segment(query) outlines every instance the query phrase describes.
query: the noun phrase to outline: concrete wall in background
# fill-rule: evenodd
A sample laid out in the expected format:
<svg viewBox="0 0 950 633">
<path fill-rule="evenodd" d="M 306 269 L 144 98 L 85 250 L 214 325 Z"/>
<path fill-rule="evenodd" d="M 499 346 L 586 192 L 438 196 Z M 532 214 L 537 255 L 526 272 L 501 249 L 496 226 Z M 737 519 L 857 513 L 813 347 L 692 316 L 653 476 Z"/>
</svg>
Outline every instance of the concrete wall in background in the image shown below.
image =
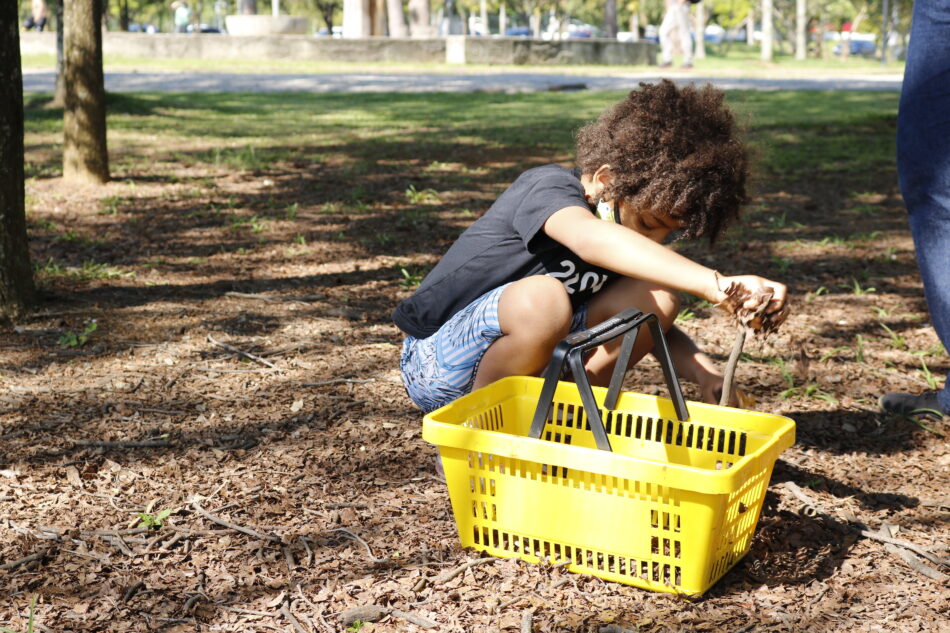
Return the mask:
<svg viewBox="0 0 950 633">
<path fill-rule="evenodd" d="M 147 34 L 116 32 L 106 32 L 103 36 L 103 49 L 106 56 L 158 58 L 289 60 L 332 62 L 378 62 L 512 64 L 595 64 L 642 65 L 656 63 L 656 45 L 650 42 L 622 42 L 602 39 L 553 41 L 525 38 L 497 38 L 458 36 L 430 39 L 405 39 L 381 37 L 350 39 L 322 38 L 304 35 L 236 36 L 217 34 Z M 55 55 L 55 33 L 21 32 L 21 54 L 42 54 Z"/>
<path fill-rule="evenodd" d="M 446 40 L 446 63 L 460 63 L 534 65 L 568 65 L 575 64 L 598 65 L 652 65 L 656 63 L 656 44 L 647 41 L 627 42 L 605 39 L 572 39 L 556 41 L 516 37 L 496 38 L 460 36 L 449 36 Z"/>
</svg>

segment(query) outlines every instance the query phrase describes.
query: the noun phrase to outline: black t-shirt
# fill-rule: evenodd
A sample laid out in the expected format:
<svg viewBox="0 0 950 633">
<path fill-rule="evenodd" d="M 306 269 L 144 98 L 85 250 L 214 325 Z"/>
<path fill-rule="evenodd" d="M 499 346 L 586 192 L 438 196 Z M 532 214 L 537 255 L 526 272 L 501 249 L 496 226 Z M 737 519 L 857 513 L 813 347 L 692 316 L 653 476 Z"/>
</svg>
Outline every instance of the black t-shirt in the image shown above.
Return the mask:
<svg viewBox="0 0 950 633">
<path fill-rule="evenodd" d="M 400 303 L 393 313 L 394 322 L 403 331 L 417 338 L 425 338 L 433 334 L 451 317 L 483 294 L 504 284 L 530 276 L 546 274 L 561 280 L 576 308 L 604 286 L 616 274 L 588 263 L 544 233 L 542 227 L 549 217 L 561 209 L 572 206 L 589 208 L 580 179 L 580 170 L 547 165 L 526 171 L 499 197 L 489 210 L 462 234 L 428 275 L 414 294 Z"/>
</svg>

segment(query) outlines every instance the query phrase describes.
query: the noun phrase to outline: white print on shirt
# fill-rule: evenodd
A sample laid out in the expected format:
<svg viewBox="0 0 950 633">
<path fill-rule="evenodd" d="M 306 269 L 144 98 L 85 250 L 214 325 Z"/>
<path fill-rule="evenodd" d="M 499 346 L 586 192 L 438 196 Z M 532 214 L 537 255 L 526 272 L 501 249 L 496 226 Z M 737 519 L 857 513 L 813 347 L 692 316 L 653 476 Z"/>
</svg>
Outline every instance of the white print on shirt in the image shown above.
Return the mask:
<svg viewBox="0 0 950 633">
<path fill-rule="evenodd" d="M 582 276 L 576 273 L 576 264 L 570 260 L 563 260 L 559 263 L 566 268 L 564 271 L 547 273 L 548 275 L 561 280 L 568 294 L 572 294 L 589 290 L 593 293 L 599 292 L 609 278 L 607 274 L 602 274 L 592 271 L 587 271 Z"/>
</svg>

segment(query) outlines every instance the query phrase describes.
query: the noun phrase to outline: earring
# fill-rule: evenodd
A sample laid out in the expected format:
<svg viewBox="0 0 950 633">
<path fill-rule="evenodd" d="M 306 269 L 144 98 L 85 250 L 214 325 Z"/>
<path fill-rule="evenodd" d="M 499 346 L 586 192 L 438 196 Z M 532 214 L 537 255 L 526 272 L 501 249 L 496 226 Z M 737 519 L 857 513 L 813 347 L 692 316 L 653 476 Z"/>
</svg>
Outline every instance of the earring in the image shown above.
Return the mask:
<svg viewBox="0 0 950 633">
<path fill-rule="evenodd" d="M 600 219 L 608 221 L 614 221 L 614 210 L 613 205 L 603 199 L 599 199 L 596 208 L 597 214 Z"/>
</svg>

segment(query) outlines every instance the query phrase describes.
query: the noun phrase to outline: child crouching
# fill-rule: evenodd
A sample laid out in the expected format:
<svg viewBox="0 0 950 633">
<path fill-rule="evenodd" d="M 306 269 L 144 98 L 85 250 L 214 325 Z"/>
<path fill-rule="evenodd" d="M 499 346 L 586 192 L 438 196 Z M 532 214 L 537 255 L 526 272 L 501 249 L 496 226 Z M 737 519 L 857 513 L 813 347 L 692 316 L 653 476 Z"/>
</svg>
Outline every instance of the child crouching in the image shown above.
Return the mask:
<svg viewBox="0 0 950 633">
<path fill-rule="evenodd" d="M 662 245 L 674 231 L 681 240 L 707 238 L 711 243 L 737 217 L 746 198 L 747 156 L 722 92 L 710 86 L 678 88 L 669 80 L 652 85 L 643 84 L 577 134 L 576 169 L 547 165 L 525 171 L 470 228 L 458 238 L 412 296 L 401 302 L 393 313 L 394 322 L 405 334 L 400 367 L 409 397 L 428 413 L 467 393 L 509 375 L 540 375 L 557 343 L 572 332 L 589 328 L 630 307 L 656 314 L 665 332 L 678 376 L 699 385 L 704 402 L 717 403 L 724 383 L 718 367 L 674 322 L 680 309 L 679 290 L 719 304 L 731 282 L 772 296 L 766 312 L 778 314 L 785 307 L 786 286 L 754 275 L 724 276 Z M 597 348 L 584 363 L 593 385 L 607 385 L 621 342 L 617 340 Z M 640 332 L 631 359 L 631 365 L 651 351 L 654 343 L 648 331 Z"/>
</svg>

